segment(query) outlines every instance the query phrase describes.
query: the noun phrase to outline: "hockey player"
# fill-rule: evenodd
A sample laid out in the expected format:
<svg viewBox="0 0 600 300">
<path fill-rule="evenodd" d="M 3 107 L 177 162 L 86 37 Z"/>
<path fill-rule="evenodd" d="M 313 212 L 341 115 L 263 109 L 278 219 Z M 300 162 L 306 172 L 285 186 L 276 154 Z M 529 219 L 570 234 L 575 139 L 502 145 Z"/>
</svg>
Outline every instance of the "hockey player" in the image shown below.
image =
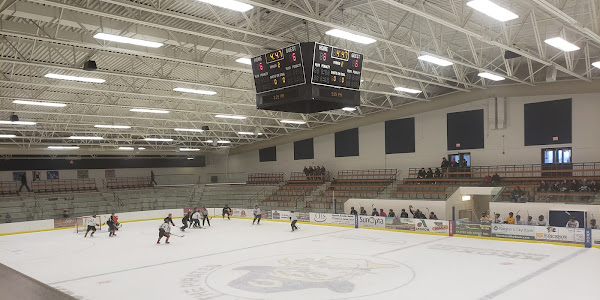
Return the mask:
<svg viewBox="0 0 600 300">
<path fill-rule="evenodd" d="M 90 237 L 93 237 L 93 235 L 96 231 L 96 226 L 100 225 L 96 223 L 96 215 L 93 215 L 92 218 L 91 218 L 87 220 L 87 228 L 84 238 L 87 237 L 88 232 L 91 231 Z"/>
<path fill-rule="evenodd" d="M 297 217 L 294 212 L 295 211 L 291 211 L 289 216 L 290 216 L 291 223 L 292 233 L 296 228 L 296 230 L 299 229 L 296 225 L 297 221 Z"/>
<path fill-rule="evenodd" d="M 202 216 L 202 226 L 206 225 L 205 224 L 205 220 L 208 224 L 209 227 L 210 225 L 210 219 L 208 217 L 208 212 L 206 208 L 207 207 L 203 207 L 201 212 Z"/>
<path fill-rule="evenodd" d="M 172 226 L 176 226 L 175 225 L 173 222 L 172 217 L 172 213 L 170 213 L 167 215 L 169 216 L 164 219 L 165 222 L 169 222 Z"/>
<path fill-rule="evenodd" d="M 228 219 L 229 220 L 230 220 L 231 210 L 228 205 L 225 205 L 224 209 L 223 207 L 222 215 L 224 220 L 224 217 L 227 213 Z"/>
<path fill-rule="evenodd" d="M 257 221 L 258 219 L 257 225 L 259 225 L 262 216 L 260 208 L 259 209 L 258 205 L 255 205 L 254 211 L 253 212 L 254 216 L 253 223 L 252 222 L 253 226 L 256 220 Z"/>
<path fill-rule="evenodd" d="M 170 228 L 171 228 L 168 220 L 165 218 L 164 222 L 159 228 L 159 237 L 157 243 L 158 244 L 160 244 L 160 242 L 163 236 L 166 236 L 166 240 L 165 243 L 168 244 L 169 244 L 170 232 Z"/>
<path fill-rule="evenodd" d="M 181 231 L 185 231 L 185 229 L 189 227 L 188 224 L 188 222 L 191 222 L 191 216 L 192 216 L 191 212 L 188 211 L 188 213 L 186 213 L 182 219 L 183 226 L 181 227 L 180 228 Z"/>
<path fill-rule="evenodd" d="M 200 213 L 199 211 L 195 211 L 191 216 L 192 220 L 193 224 L 192 222 L 194 228 L 201 228 L 200 221 Z"/>
<path fill-rule="evenodd" d="M 116 230 L 116 223 L 117 223 L 115 219 L 116 218 L 115 213 L 112 213 L 109 219 L 106 223 L 109 227 L 109 237 L 116 236 L 115 232 Z"/>
</svg>

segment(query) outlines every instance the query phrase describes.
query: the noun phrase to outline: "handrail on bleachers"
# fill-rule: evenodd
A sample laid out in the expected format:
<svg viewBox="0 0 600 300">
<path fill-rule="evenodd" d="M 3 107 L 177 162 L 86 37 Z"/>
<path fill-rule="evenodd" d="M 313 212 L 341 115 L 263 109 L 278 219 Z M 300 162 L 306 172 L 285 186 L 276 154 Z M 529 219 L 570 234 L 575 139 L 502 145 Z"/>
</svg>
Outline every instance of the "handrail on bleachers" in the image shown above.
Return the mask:
<svg viewBox="0 0 600 300">
<path fill-rule="evenodd" d="M 109 178 L 105 178 L 105 184 L 108 189 L 134 189 L 149 188 L 153 187 L 151 177 L 113 177 Z"/>
<path fill-rule="evenodd" d="M 80 179 L 62 179 L 40 180 L 36 180 L 32 182 L 31 190 L 35 193 L 62 193 L 66 192 L 89 191 L 93 191 L 97 190 L 96 182 L 94 178 L 84 178 Z"/>
<path fill-rule="evenodd" d="M 249 173 L 248 175 L 247 184 L 262 185 L 277 185 L 282 182 L 284 182 L 284 173 L 282 172 L 275 172 L 271 173 Z"/>
<path fill-rule="evenodd" d="M 452 177 L 465 177 L 482 178 L 488 175 L 498 174 L 502 177 L 518 178 L 519 177 L 546 177 L 550 178 L 555 177 L 596 176 L 600 176 L 600 162 L 588 162 L 584 163 L 558 164 L 534 164 L 512 165 L 480 166 L 474 166 L 450 168 L 443 170 L 440 166 L 430 168 L 434 171 L 438 168 L 447 175 L 452 175 Z M 416 178 L 418 173 L 421 168 L 409 168 L 408 178 Z M 429 168 L 425 166 L 425 171 Z"/>
<path fill-rule="evenodd" d="M 17 181 L 0 181 L 0 195 L 4 196 L 7 195 L 14 195 L 18 194 L 18 185 Z"/>
<path fill-rule="evenodd" d="M 330 180 L 331 178 L 331 172 L 327 171 L 326 170 L 325 174 L 306 174 L 303 172 L 292 172 L 289 179 L 288 183 L 322 183 Z"/>
<path fill-rule="evenodd" d="M 337 181 L 341 183 L 346 182 L 364 182 L 362 181 L 390 182 L 396 180 L 398 172 L 398 169 L 370 169 L 366 170 L 344 170 L 338 171 Z"/>
</svg>

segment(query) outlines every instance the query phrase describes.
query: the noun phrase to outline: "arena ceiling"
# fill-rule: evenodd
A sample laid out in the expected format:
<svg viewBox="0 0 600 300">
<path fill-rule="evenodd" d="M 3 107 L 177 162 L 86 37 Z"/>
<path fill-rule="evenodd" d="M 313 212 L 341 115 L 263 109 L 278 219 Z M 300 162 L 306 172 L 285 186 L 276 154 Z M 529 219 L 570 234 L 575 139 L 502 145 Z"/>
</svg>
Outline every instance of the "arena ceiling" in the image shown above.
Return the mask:
<svg viewBox="0 0 600 300">
<path fill-rule="evenodd" d="M 238 0 L 253 7 L 241 12 L 194 0 L 0 0 L 0 122 L 7 121 L 14 112 L 21 121 L 36 123 L 32 125 L 0 123 L 0 152 L 6 155 L 32 152 L 48 154 L 69 152 L 84 154 L 105 153 L 154 154 L 180 153 L 181 147 L 203 152 L 228 147 L 234 148 L 296 134 L 425 102 L 444 101 L 443 97 L 457 93 L 471 93 L 504 86 L 536 86 L 546 82 L 546 70 L 553 65 L 557 71 L 557 82 L 591 82 L 600 76 L 600 70 L 591 64 L 600 60 L 600 4 L 598 0 L 491 0 L 519 16 L 503 23 L 467 6 L 468 0 Z M 283 113 L 256 109 L 253 79 L 250 66 L 235 61 L 300 42 L 315 41 L 365 53 L 360 107 L 351 112 L 340 110 L 311 114 Z M 95 39 L 98 32 L 160 43 L 163 47 L 153 48 Z M 375 39 L 374 43 L 366 45 L 324 34 L 333 28 Z M 566 52 L 549 45 L 544 40 L 560 37 L 578 46 L 579 50 Z M 47 73 L 103 79 L 102 84 L 48 78 Z M 426 54 L 452 62 L 451 66 L 440 66 L 416 58 Z M 175 87 L 216 92 L 213 96 L 178 92 Z M 483 72 L 504 77 L 503 81 L 493 81 L 477 76 Z M 94 71 L 81 70 L 87 60 L 96 61 L 98 68 Z M 66 104 L 61 107 L 30 105 L 28 101 Z M 78 150 L 51 150 L 48 146 L 79 146 Z M 422 91 L 416 94 L 395 91 L 396 86 Z M 129 111 L 136 108 L 168 111 L 159 113 Z M 216 115 L 238 115 L 246 119 L 223 119 Z M 283 119 L 302 120 L 305 124 L 281 123 Z M 507 50 L 521 57 L 504 59 Z M 175 128 L 197 130 L 209 126 L 207 131 L 176 131 Z M 118 125 L 122 128 L 99 128 L 95 125 Z M 98 138 L 93 140 L 70 138 L 73 136 Z M 206 141 L 222 141 L 217 145 Z"/>
</svg>

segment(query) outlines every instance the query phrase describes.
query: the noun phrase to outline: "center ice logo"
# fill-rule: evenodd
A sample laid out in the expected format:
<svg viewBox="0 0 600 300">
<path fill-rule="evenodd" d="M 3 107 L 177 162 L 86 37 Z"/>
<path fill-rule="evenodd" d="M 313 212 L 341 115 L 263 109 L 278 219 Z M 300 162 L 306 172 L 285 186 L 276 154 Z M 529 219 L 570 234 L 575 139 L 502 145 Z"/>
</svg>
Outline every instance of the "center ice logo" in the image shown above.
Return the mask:
<svg viewBox="0 0 600 300">
<path fill-rule="evenodd" d="M 364 296 L 382 292 L 380 283 L 384 282 L 389 289 L 395 289 L 411 281 L 415 274 L 411 269 L 402 264 L 375 257 L 368 258 L 331 255 L 330 256 L 301 254 L 287 257 L 258 259 L 240 263 L 236 266 L 227 267 L 219 270 L 212 275 L 208 282 L 211 287 L 216 288 L 222 293 L 258 299 L 272 298 L 281 299 L 286 296 L 297 295 L 296 292 L 311 289 L 318 289 L 321 296 L 328 299 L 339 299 Z M 221 285 L 218 289 L 216 285 Z"/>
</svg>

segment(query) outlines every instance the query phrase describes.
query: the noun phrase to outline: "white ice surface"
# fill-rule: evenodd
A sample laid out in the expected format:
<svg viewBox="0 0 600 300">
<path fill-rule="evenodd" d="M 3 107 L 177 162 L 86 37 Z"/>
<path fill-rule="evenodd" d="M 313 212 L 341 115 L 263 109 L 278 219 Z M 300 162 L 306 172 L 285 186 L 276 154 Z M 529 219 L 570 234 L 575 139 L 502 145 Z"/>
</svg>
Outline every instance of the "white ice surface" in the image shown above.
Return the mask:
<svg viewBox="0 0 600 300">
<path fill-rule="evenodd" d="M 71 229 L 0 237 L 0 262 L 41 281 L 83 299 L 385 299 L 574 299 L 596 299 L 600 292 L 598 282 L 600 266 L 600 250 L 551 245 L 487 240 L 299 224 L 300 230 L 292 233 L 288 223 L 262 221 L 260 226 L 251 226 L 251 221 L 238 219 L 224 220 L 213 218 L 211 227 L 204 229 L 187 229 L 184 237 L 171 237 L 171 244 L 156 244 L 160 220 L 124 224 L 117 237 L 109 238 L 107 231 L 97 232 L 94 238 L 85 238 Z M 183 234 L 176 228 L 172 233 Z"/>
</svg>

